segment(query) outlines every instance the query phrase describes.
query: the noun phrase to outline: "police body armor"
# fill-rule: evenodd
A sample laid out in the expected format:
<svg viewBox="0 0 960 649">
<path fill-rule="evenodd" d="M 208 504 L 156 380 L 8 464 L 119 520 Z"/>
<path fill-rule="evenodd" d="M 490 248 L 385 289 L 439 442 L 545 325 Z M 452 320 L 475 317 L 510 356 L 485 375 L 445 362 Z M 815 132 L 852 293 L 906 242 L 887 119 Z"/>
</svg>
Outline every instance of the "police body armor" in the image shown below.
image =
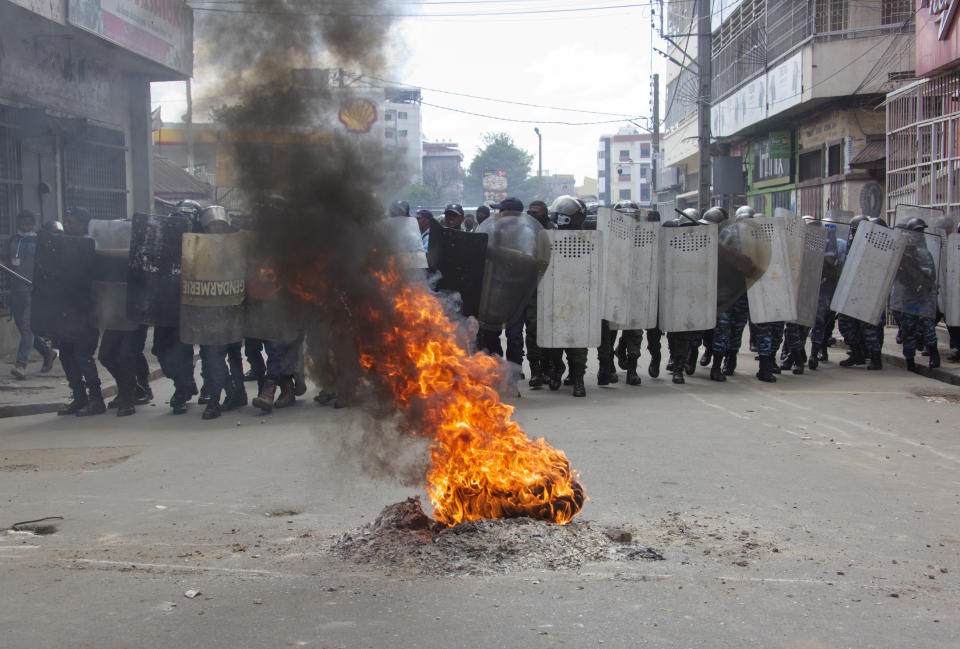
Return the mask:
<svg viewBox="0 0 960 649">
<path fill-rule="evenodd" d="M 181 256 L 181 236 L 191 230 L 192 224 L 186 216 L 178 215 L 166 216 L 138 213 L 133 216 L 127 275 L 127 297 L 126 301 L 127 317 L 130 321 L 165 327 L 178 327 L 180 320 Z"/>
<path fill-rule="evenodd" d="M 543 236 L 544 228 L 538 221 L 526 214 L 521 215 L 490 217 L 476 231 L 488 234 L 485 266 L 480 298 L 478 318 L 482 327 L 490 329 L 500 329 L 518 320 L 537 287 L 539 276 L 545 269 L 549 260 L 549 250 Z"/>
<path fill-rule="evenodd" d="M 95 243 L 95 261 L 93 273 L 91 323 L 96 329 L 130 331 L 137 328 L 140 323 L 127 318 L 127 284 L 132 222 L 128 220 L 92 220 L 89 225 L 89 234 Z"/>
<path fill-rule="evenodd" d="M 95 248 L 94 239 L 87 237 L 77 237 L 43 230 L 38 234 L 30 316 L 31 328 L 34 334 L 60 341 L 77 341 L 89 330 L 92 307 L 92 288 Z"/>
<path fill-rule="evenodd" d="M 244 312 L 247 272 L 246 265 L 248 234 L 241 232 L 223 234 L 189 233 L 182 235 L 180 331 L 181 341 L 188 344 L 217 345 L 238 342 L 243 338 Z"/>
<path fill-rule="evenodd" d="M 488 237 L 486 233 L 465 232 L 442 227 L 437 231 L 431 231 L 430 248 L 435 251 L 434 268 L 440 272 L 436 285 L 438 290 L 458 293 L 461 301 L 461 313 L 465 316 L 478 316 L 481 293 L 482 289 Z"/>
</svg>

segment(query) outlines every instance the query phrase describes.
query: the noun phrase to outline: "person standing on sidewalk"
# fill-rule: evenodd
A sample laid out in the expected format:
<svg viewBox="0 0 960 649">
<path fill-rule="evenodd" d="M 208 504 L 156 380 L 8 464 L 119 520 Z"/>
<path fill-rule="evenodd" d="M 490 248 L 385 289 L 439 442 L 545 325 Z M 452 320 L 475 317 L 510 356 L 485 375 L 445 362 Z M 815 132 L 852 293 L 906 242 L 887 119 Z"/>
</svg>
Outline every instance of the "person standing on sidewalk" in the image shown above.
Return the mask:
<svg viewBox="0 0 960 649">
<path fill-rule="evenodd" d="M 31 285 L 11 275 L 11 309 L 15 323 L 21 335 L 15 367 L 11 370 L 11 374 L 20 381 L 26 378 L 26 369 L 31 348 L 36 349 L 43 357 L 42 373 L 49 372 L 58 354 L 45 339 L 33 335 L 30 327 Z M 37 236 L 35 230 L 35 218 L 33 213 L 23 209 L 18 216 L 18 230 L 9 240 L 4 261 L 18 274 L 29 280 L 33 278 Z"/>
</svg>

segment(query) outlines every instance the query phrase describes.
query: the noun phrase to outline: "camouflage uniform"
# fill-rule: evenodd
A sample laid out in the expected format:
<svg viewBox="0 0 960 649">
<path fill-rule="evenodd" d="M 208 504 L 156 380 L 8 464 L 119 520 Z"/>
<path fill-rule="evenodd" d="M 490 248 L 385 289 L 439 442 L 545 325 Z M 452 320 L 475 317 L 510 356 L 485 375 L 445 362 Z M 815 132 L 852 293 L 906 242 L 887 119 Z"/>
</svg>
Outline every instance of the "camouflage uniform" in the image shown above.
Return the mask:
<svg viewBox="0 0 960 649">
<path fill-rule="evenodd" d="M 927 348 L 938 345 L 934 321 L 929 318 L 907 313 L 900 313 L 900 320 L 902 347 L 902 353 L 905 359 L 915 358 L 918 340 Z"/>
</svg>

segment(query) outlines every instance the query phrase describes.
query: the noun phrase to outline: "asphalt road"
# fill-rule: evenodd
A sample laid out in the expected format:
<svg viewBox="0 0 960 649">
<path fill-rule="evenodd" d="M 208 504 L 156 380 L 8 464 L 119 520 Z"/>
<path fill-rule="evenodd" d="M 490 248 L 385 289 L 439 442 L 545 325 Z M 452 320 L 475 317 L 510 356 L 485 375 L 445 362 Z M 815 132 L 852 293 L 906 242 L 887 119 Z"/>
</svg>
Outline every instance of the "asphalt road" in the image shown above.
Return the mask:
<svg viewBox="0 0 960 649">
<path fill-rule="evenodd" d="M 197 408 L 176 418 L 162 405 L 142 408 L 135 417 L 60 418 L 41 415 L 0 420 L 0 528 L 41 516 L 63 515 L 56 533 L 46 536 L 0 535 L 0 646 L 38 649 L 72 647 L 354 647 L 435 649 L 506 647 L 950 647 L 960 638 L 960 389 L 891 368 L 878 373 L 826 365 L 820 371 L 766 385 L 754 380 L 752 358 L 741 354 L 743 373 L 724 384 L 711 383 L 701 368 L 683 387 L 645 377 L 643 386 L 599 388 L 589 379 L 587 399 L 525 388 L 515 417 L 531 436 L 544 436 L 569 456 L 590 495 L 580 518 L 633 528 L 635 539 L 660 549 L 666 559 L 592 563 L 574 570 L 530 570 L 481 576 L 422 575 L 349 563 L 328 552 L 330 538 L 373 519 L 383 506 L 423 491 L 387 475 L 372 476 L 360 456 L 398 457 L 395 447 L 377 448 L 363 437 L 370 424 L 356 409 L 319 408 L 309 400 L 266 417 L 250 408 L 204 423 Z M 166 380 L 156 382 L 158 400 L 170 397 Z"/>
</svg>

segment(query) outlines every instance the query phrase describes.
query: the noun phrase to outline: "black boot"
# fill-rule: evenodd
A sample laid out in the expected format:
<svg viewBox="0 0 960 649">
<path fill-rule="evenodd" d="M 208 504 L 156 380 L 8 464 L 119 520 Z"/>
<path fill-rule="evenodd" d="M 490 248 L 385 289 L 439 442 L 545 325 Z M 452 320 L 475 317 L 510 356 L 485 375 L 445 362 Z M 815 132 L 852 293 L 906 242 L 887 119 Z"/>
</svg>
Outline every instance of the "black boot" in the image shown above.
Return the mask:
<svg viewBox="0 0 960 649">
<path fill-rule="evenodd" d="M 555 391 L 559 390 L 563 381 L 562 379 L 564 371 L 566 369 L 562 361 L 558 361 L 551 366 L 549 376 L 549 388 L 551 391 Z"/>
<path fill-rule="evenodd" d="M 597 384 L 600 386 L 618 383 L 619 379 L 612 360 L 608 361 L 601 361 L 597 376 Z"/>
<path fill-rule="evenodd" d="M 851 367 L 857 365 L 863 365 L 866 361 L 862 351 L 858 345 L 851 348 L 851 349 L 847 358 L 838 364 L 842 367 Z"/>
<path fill-rule="evenodd" d="M 134 399 L 134 405 L 147 405 L 153 400 L 154 396 L 150 387 L 149 388 L 149 383 L 144 383 L 142 386 L 138 380 L 135 390 Z"/>
<path fill-rule="evenodd" d="M 71 400 L 68 404 L 57 411 L 57 416 L 73 415 L 75 414 L 86 406 L 88 401 L 86 391 L 84 386 L 82 383 L 77 389 L 73 390 Z"/>
<path fill-rule="evenodd" d="M 726 378 L 722 370 L 722 364 L 724 356 L 722 352 L 715 352 L 712 356 L 712 366 L 710 372 L 710 379 L 719 382 L 725 382 Z"/>
<path fill-rule="evenodd" d="M 634 386 L 641 385 L 641 379 L 637 372 L 638 356 L 628 355 L 626 362 L 626 384 Z"/>
<path fill-rule="evenodd" d="M 756 378 L 761 381 L 771 383 L 776 382 L 776 378 L 773 374 L 772 370 L 775 365 L 775 359 L 771 356 L 761 356 L 759 362 L 759 368 L 756 374 Z"/>
<path fill-rule="evenodd" d="M 675 384 L 685 384 L 684 371 L 684 359 L 671 357 L 671 363 L 672 369 L 670 370 L 672 374 L 672 382 Z"/>
<path fill-rule="evenodd" d="M 937 345 L 932 345 L 928 347 L 929 355 L 929 361 L 928 366 L 930 369 L 939 368 L 941 364 L 940 354 Z"/>
<path fill-rule="evenodd" d="M 794 362 L 794 358 L 792 353 L 788 353 L 785 357 L 783 357 L 779 366 L 779 370 L 787 370 L 793 367 Z"/>
<path fill-rule="evenodd" d="M 106 412 L 107 408 L 103 398 L 100 386 L 88 387 L 88 397 L 86 406 L 76 412 L 76 416 L 89 416 L 102 414 Z"/>
<path fill-rule="evenodd" d="M 882 354 L 881 350 L 870 351 L 870 361 L 866 368 L 869 370 L 882 370 Z"/>
<path fill-rule="evenodd" d="M 912 357 L 905 359 L 906 363 L 906 367 L 907 371 L 917 373 L 917 367 L 915 361 L 916 360 Z"/>
<path fill-rule="evenodd" d="M 819 349 L 818 356 L 818 360 L 821 362 L 829 362 L 829 357 L 827 347 L 826 345 L 822 345 Z"/>
<path fill-rule="evenodd" d="M 684 369 L 687 375 L 694 375 L 697 365 L 698 351 L 698 347 L 690 347 L 686 361 L 684 364 Z"/>
<path fill-rule="evenodd" d="M 244 386 L 242 383 L 234 386 L 233 390 L 229 391 L 220 406 L 220 410 L 223 412 L 230 411 L 239 408 L 248 404 L 248 397 Z"/>
<path fill-rule="evenodd" d="M 956 363 L 960 362 L 960 349 L 956 349 L 954 353 L 947 357 L 948 362 Z"/>
<path fill-rule="evenodd" d="M 666 372 L 671 373 L 675 372 L 674 371 L 675 365 L 675 361 L 673 357 L 669 357 L 666 366 Z"/>
<path fill-rule="evenodd" d="M 733 351 L 727 351 L 724 355 L 722 371 L 723 375 L 728 376 L 733 376 L 737 365 L 737 353 Z"/>
<path fill-rule="evenodd" d="M 136 390 L 136 384 L 122 385 L 118 384 L 117 409 L 117 416 L 120 417 L 133 415 L 136 411 L 134 406 Z"/>
<path fill-rule="evenodd" d="M 650 362 L 648 366 L 648 375 L 652 378 L 657 378 L 660 372 L 661 356 L 659 352 L 655 353 L 651 353 L 651 358 Z"/>
<path fill-rule="evenodd" d="M 628 355 L 622 334 L 615 348 L 615 354 L 617 361 L 617 363 L 621 370 L 627 370 Z"/>
<path fill-rule="evenodd" d="M 703 353 L 700 358 L 700 365 L 705 367 L 711 364 L 712 356 L 711 350 L 708 347 Z"/>
<path fill-rule="evenodd" d="M 529 387 L 534 388 L 539 388 L 548 383 L 548 378 L 544 372 L 543 367 L 540 361 L 529 360 L 531 373 L 531 377 L 528 383 Z"/>
<path fill-rule="evenodd" d="M 201 416 L 203 420 L 210 420 L 218 418 L 221 416 L 221 409 L 217 398 L 209 397 L 204 410 Z"/>
<path fill-rule="evenodd" d="M 807 361 L 806 354 L 804 349 L 792 351 L 792 355 L 794 364 L 792 371 L 793 374 L 798 375 L 804 374 L 805 365 Z"/>
<path fill-rule="evenodd" d="M 183 393 L 175 390 L 175 391 L 169 403 L 172 409 L 173 415 L 179 415 L 187 413 L 187 408 L 186 404 L 189 397 Z"/>
<path fill-rule="evenodd" d="M 207 389 L 205 384 L 202 384 L 200 388 L 197 403 L 200 405 L 204 405 L 209 402 L 209 397 Z"/>
<path fill-rule="evenodd" d="M 818 356 L 820 345 L 815 343 L 811 343 L 811 350 L 810 355 L 808 361 L 808 366 L 810 370 L 815 370 L 818 368 L 819 362 Z"/>
<path fill-rule="evenodd" d="M 575 397 L 585 397 L 586 393 L 584 384 L 583 375 L 582 374 L 572 377 L 573 390 L 572 395 Z"/>
</svg>

